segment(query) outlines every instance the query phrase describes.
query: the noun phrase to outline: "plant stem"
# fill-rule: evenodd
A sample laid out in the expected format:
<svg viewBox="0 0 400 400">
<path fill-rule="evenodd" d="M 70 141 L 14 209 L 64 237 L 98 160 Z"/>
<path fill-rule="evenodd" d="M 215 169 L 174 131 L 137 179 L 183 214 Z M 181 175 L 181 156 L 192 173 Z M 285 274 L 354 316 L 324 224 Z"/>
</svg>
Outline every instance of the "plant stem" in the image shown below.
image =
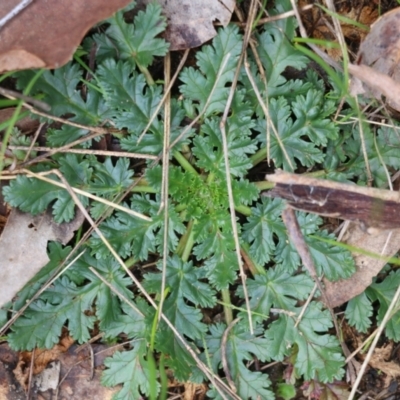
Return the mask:
<svg viewBox="0 0 400 400">
<path fill-rule="evenodd" d="M 250 207 L 243 205 L 237 205 L 239 206 L 235 206 L 235 210 L 239 213 L 240 213 L 245 216 L 250 216 L 252 214 L 251 209 Z"/>
<path fill-rule="evenodd" d="M 225 319 L 226 324 L 229 325 L 233 320 L 233 315 L 231 305 L 231 300 L 230 295 L 229 288 L 227 288 L 221 290 L 222 297 L 224 305 L 223 307 L 224 311 Z"/>
<path fill-rule="evenodd" d="M 267 181 L 260 181 L 258 182 L 253 182 L 257 188 L 261 191 L 263 190 L 272 189 L 275 185 L 274 183 Z"/>
<path fill-rule="evenodd" d="M 185 171 L 190 172 L 194 174 L 198 175 L 198 173 L 196 170 L 190 163 L 179 151 L 175 150 L 172 151 L 174 157 L 182 167 Z"/>
<path fill-rule="evenodd" d="M 177 247 L 176 253 L 180 256 L 181 256 L 182 260 L 186 262 L 188 260 L 192 250 L 194 243 L 194 238 L 193 231 L 194 221 L 190 220 L 187 226 L 187 229 L 185 233 L 181 238 L 179 243 Z"/>
<path fill-rule="evenodd" d="M 264 148 L 262 148 L 250 157 L 250 159 L 253 165 L 254 166 L 258 164 L 264 160 L 267 156 L 267 151 L 266 147 Z"/>
</svg>

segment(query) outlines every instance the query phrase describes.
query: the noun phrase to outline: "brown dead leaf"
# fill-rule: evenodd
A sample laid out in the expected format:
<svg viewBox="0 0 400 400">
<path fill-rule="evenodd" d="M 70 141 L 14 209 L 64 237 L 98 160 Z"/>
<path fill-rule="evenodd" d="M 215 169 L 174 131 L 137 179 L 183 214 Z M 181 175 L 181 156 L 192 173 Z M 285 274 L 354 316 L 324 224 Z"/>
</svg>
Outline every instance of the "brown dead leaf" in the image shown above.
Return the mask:
<svg viewBox="0 0 400 400">
<path fill-rule="evenodd" d="M 163 13 L 167 18 L 168 25 L 164 35 L 165 39 L 170 43 L 170 50 L 180 50 L 197 47 L 216 36 L 216 31 L 212 23 L 217 20 L 225 27 L 229 22 L 235 6 L 235 0 L 204 0 L 200 2 L 189 0 L 157 0 L 163 6 Z M 138 7 L 147 4 L 155 0 L 139 0 Z"/>
<path fill-rule="evenodd" d="M 383 347 L 379 348 L 375 348 L 371 358 L 369 361 L 368 365 L 373 368 L 381 372 L 382 372 L 387 376 L 383 378 L 383 387 L 388 388 L 393 379 L 399 378 L 400 374 L 400 365 L 393 361 L 390 361 L 391 354 L 393 349 L 393 340 Z"/>
<path fill-rule="evenodd" d="M 0 72 L 33 68 L 58 68 L 70 60 L 75 50 L 88 30 L 98 22 L 108 17 L 121 8 L 129 4 L 131 0 L 88 0 L 84 1 L 78 0 L 63 1 L 53 0 L 36 0 L 6 24 L 0 31 Z M 1 0 L 0 18 L 2 18 L 18 4 L 21 0 Z"/>
<path fill-rule="evenodd" d="M 55 386 L 58 391 L 58 399 L 100 399 L 105 400 L 110 399 L 121 387 L 106 388 L 99 383 L 103 369 L 104 359 L 113 355 L 117 350 L 115 346 L 98 345 L 86 346 L 80 349 L 75 345 L 71 345 L 71 338 L 64 338 L 69 341 L 65 348 L 59 345 L 52 349 L 43 351 L 36 349 L 35 354 L 33 377 L 32 381 L 34 392 L 40 392 L 40 397 L 32 397 L 43 399 L 53 399 Z M 2 346 L 0 346 L 0 378 L 4 376 L 3 383 L 0 379 L 0 399 L 7 399 L 14 400 L 24 398 L 26 396 L 10 397 L 10 387 L 27 388 L 30 371 L 32 353 L 25 352 L 18 355 L 18 352 L 11 351 L 8 346 L 4 346 L 4 357 L 2 351 Z M 1 391 L 4 385 L 4 397 Z"/>
<path fill-rule="evenodd" d="M 369 33 L 361 44 L 357 60 L 358 66 L 349 66 L 350 73 L 365 83 L 364 92 L 369 93 L 374 97 L 379 99 L 384 95 L 389 106 L 400 112 L 400 70 L 399 66 L 400 56 L 400 8 L 397 8 L 385 14 L 373 24 Z M 354 82 L 353 87 L 359 86 L 358 82 Z M 352 90 L 357 94 L 363 92 Z"/>
<path fill-rule="evenodd" d="M 371 285 L 373 279 L 387 263 L 384 259 L 374 258 L 368 256 L 364 254 L 353 253 L 356 267 L 356 272 L 348 279 L 331 282 L 325 279 L 324 281 L 325 287 L 325 292 L 330 302 L 332 308 L 339 306 L 363 292 L 367 287 Z M 385 257 L 392 257 L 397 253 L 400 247 L 400 229 L 393 229 L 389 241 L 387 241 L 390 230 L 378 230 L 370 234 L 362 230 L 359 225 L 355 223 L 351 223 L 347 231 L 345 238 L 346 244 L 359 248 L 365 249 L 369 251 Z M 380 254 L 384 248 L 384 253 Z"/>
<path fill-rule="evenodd" d="M 13 209 L 8 218 L 7 223 L 0 238 L 0 260 L 2 271 L 2 278 L 0 282 L 0 306 L 11 300 L 15 295 L 42 267 L 48 263 L 49 259 L 47 255 L 47 242 L 50 240 L 55 240 L 65 244 L 73 237 L 73 233 L 83 223 L 84 217 L 79 211 L 74 220 L 68 223 L 59 224 L 55 223 L 50 212 L 35 217 L 29 214 Z"/>
</svg>

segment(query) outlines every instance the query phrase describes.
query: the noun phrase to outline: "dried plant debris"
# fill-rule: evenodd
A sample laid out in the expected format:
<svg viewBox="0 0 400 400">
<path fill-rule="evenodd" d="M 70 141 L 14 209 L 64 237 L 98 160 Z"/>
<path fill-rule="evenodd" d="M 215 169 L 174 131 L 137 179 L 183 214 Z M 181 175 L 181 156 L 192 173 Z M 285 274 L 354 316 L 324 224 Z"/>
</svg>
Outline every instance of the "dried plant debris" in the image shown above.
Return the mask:
<svg viewBox="0 0 400 400">
<path fill-rule="evenodd" d="M 236 3 L 234 0 L 204 0 L 200 2 L 189 0 L 158 0 L 163 9 L 163 13 L 167 18 L 168 23 L 167 28 L 164 34 L 165 39 L 170 43 L 170 50 L 180 50 L 197 47 L 213 38 L 217 33 L 212 22 L 218 22 L 225 27 L 229 22 Z M 138 1 L 138 6 L 151 3 L 151 0 Z"/>
<path fill-rule="evenodd" d="M 380 100 L 382 96 L 386 97 L 387 105 L 397 111 L 400 111 L 400 99 L 399 95 L 400 73 L 399 63 L 400 57 L 400 8 L 397 8 L 385 14 L 372 25 L 370 32 L 361 44 L 357 59 L 357 63 L 360 67 L 367 66 L 371 69 L 350 69 L 351 74 L 356 74 L 356 76 L 365 83 L 363 90 L 352 91 L 357 94 L 363 92 Z M 358 84 L 354 83 L 353 87 Z M 396 91 L 396 94 L 392 92 Z"/>
<path fill-rule="evenodd" d="M 0 73 L 8 71 L 35 68 L 57 68 L 68 62 L 87 31 L 96 23 L 108 17 L 121 8 L 129 4 L 132 0 L 115 0 L 111 2 L 107 0 L 88 0 L 83 2 L 79 0 L 72 0 L 67 2 L 40 0 L 36 0 L 8 22 L 0 31 Z M 2 5 L 0 12 L 0 18 L 4 16 L 20 3 L 20 0 L 11 0 Z"/>
</svg>

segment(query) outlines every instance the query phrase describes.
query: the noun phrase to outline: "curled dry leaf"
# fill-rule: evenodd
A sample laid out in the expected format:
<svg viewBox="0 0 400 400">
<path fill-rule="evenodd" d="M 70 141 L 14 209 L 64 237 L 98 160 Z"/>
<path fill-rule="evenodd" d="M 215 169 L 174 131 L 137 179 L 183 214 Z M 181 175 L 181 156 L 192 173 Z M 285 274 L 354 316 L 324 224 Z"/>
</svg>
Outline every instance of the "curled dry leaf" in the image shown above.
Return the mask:
<svg viewBox="0 0 400 400">
<path fill-rule="evenodd" d="M 196 47 L 211 39 L 216 35 L 216 31 L 213 25 L 213 21 L 218 21 L 224 26 L 228 24 L 235 6 L 235 0 L 205 0 L 201 1 L 183 0 L 157 0 L 163 6 L 163 13 L 167 18 L 168 25 L 164 35 L 165 39 L 170 43 L 170 50 L 181 50 Z M 138 5 L 140 8 L 154 0 L 139 0 Z"/>
<path fill-rule="evenodd" d="M 0 72 L 33 68 L 58 68 L 70 60 L 75 50 L 88 30 L 98 22 L 108 17 L 121 8 L 129 4 L 132 0 L 88 0 L 84 1 L 78 0 L 63 1 L 51 0 L 36 0 L 6 24 L 0 31 Z M 21 0 L 2 0 L 0 11 L 0 18 L 2 18 L 18 4 Z"/>
<path fill-rule="evenodd" d="M 50 212 L 35 217 L 27 213 L 23 213 L 14 208 L 8 218 L 7 223 L 0 238 L 0 260 L 2 271 L 2 278 L 0 284 L 0 307 L 12 299 L 16 294 L 42 267 L 48 263 L 49 259 L 47 255 L 47 242 L 50 240 L 55 240 L 65 244 L 72 239 L 74 231 L 80 227 L 85 217 L 78 211 L 74 220 L 68 223 L 58 224 L 54 222 Z"/>
<path fill-rule="evenodd" d="M 382 96 L 386 96 L 387 104 L 395 110 L 400 111 L 400 69 L 399 65 L 400 55 L 400 8 L 397 8 L 385 14 L 373 24 L 369 33 L 361 44 L 357 60 L 358 66 L 349 65 L 349 72 L 365 84 L 361 91 L 359 82 L 353 82 L 353 93 L 358 94 L 364 92 L 372 94 L 372 96 L 378 99 Z"/>
</svg>

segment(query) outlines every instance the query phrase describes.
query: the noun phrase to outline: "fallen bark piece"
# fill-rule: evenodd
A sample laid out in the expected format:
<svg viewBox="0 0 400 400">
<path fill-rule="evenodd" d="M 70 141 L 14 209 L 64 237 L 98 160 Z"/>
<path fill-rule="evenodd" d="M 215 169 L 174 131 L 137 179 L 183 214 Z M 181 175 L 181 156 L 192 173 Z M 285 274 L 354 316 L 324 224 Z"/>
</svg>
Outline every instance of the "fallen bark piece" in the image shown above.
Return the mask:
<svg viewBox="0 0 400 400">
<path fill-rule="evenodd" d="M 389 229 L 400 228 L 400 194 L 396 192 L 373 188 L 361 187 L 356 185 L 340 183 L 332 181 L 312 178 L 307 176 L 287 173 L 280 171 L 273 175 L 267 175 L 267 180 L 275 183 L 275 188 L 263 194 L 270 197 L 279 197 L 285 199 L 294 209 L 318 214 L 324 216 L 359 222 L 364 227 L 373 227 L 383 229 Z"/>
</svg>

